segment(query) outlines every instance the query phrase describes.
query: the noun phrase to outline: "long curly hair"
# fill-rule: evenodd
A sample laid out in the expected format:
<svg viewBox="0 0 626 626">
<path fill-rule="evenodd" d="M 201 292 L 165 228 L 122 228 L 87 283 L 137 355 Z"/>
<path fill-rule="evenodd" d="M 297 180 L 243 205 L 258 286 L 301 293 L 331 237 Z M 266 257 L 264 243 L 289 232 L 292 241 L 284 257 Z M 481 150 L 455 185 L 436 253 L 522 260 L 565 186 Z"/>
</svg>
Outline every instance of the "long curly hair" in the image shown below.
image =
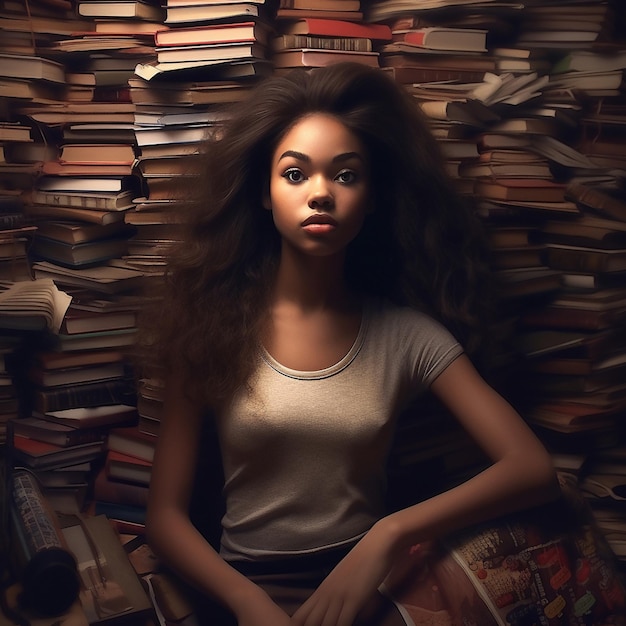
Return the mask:
<svg viewBox="0 0 626 626">
<path fill-rule="evenodd" d="M 300 70 L 262 80 L 248 99 L 231 107 L 227 121 L 206 142 L 195 187 L 186 204 L 185 233 L 181 243 L 173 249 L 163 285 L 162 301 L 143 313 L 143 348 L 149 348 L 151 361 L 159 364 L 165 372 L 176 370 L 183 373 L 191 396 L 210 406 L 225 399 L 246 382 L 256 361 L 260 334 L 268 314 L 268 300 L 279 259 L 281 243 L 270 212 L 262 208 L 263 197 L 268 193 L 271 156 L 283 136 L 303 116 L 317 112 L 333 115 L 362 140 L 370 156 L 373 212 L 368 216 L 362 231 L 350 245 L 346 257 L 346 279 L 351 288 L 361 293 L 388 298 L 395 303 L 419 308 L 443 322 L 470 353 L 480 345 L 488 322 L 488 266 L 480 223 L 448 178 L 438 144 L 413 98 L 382 71 L 353 63 L 342 63 L 312 71 Z"/>
</svg>

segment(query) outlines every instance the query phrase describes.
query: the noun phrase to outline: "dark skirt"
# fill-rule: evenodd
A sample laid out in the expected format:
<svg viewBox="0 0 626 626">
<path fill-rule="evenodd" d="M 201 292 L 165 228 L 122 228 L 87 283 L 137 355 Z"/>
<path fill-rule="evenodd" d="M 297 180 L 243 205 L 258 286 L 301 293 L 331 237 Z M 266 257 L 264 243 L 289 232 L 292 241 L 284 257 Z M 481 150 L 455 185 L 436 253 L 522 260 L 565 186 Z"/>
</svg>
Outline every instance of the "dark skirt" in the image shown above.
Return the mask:
<svg viewBox="0 0 626 626">
<path fill-rule="evenodd" d="M 238 562 L 230 562 L 231 565 L 264 590 L 276 604 L 282 608 L 288 615 L 292 615 L 310 596 L 349 550 L 351 547 L 308 555 L 268 561 Z M 376 597 L 372 599 L 371 607 L 367 617 L 356 622 L 354 626 L 407 626 L 394 603 L 376 591 Z M 230 613 L 209 600 L 203 599 L 197 609 L 199 626 L 236 626 L 236 621 Z"/>
</svg>

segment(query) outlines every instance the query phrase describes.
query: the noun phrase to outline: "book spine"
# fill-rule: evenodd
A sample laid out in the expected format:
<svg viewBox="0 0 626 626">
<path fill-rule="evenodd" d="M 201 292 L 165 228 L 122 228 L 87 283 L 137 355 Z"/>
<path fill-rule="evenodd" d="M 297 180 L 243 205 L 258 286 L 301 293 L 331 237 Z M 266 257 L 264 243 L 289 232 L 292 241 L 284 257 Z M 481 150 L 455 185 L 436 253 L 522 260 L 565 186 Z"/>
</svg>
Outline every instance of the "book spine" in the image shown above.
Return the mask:
<svg viewBox="0 0 626 626">
<path fill-rule="evenodd" d="M 372 45 L 371 40 L 363 38 L 341 37 L 326 37 L 306 35 L 290 34 L 284 34 L 277 37 L 274 41 L 274 45 L 276 50 L 300 48 L 309 48 L 331 50 L 366 52 L 372 51 Z"/>
<path fill-rule="evenodd" d="M 33 400 L 35 410 L 43 413 L 74 408 L 91 407 L 113 404 L 124 404 L 128 402 L 132 392 L 128 383 L 121 381 L 114 381 L 106 383 L 75 385 L 53 389 L 41 389 L 36 391 Z"/>
<path fill-rule="evenodd" d="M 148 500 L 148 486 L 119 481 L 108 478 L 105 467 L 103 467 L 96 476 L 93 485 L 93 496 L 95 501 L 107 502 L 114 504 L 128 505 L 138 507 L 146 507 Z"/>
<path fill-rule="evenodd" d="M 31 223 L 22 212 L 18 213 L 0 214 L 0 230 L 6 230 L 16 228 L 27 225 Z"/>
<path fill-rule="evenodd" d="M 599 273 L 606 271 L 607 257 L 600 253 L 594 253 L 589 250 L 583 251 L 562 249 L 549 247 L 546 250 L 546 257 L 547 263 L 550 267 L 560 270 Z"/>
<path fill-rule="evenodd" d="M 90 197 L 79 194 L 75 195 L 61 194 L 38 191 L 33 191 L 32 196 L 32 203 L 39 204 L 64 207 L 104 210 L 116 209 L 117 204 L 117 199 L 114 197 L 110 198 L 104 197 Z"/>
<path fill-rule="evenodd" d="M 75 445 L 105 441 L 107 435 L 102 431 L 91 431 L 79 429 L 75 429 L 72 433 L 67 433 L 65 446 L 67 447 Z"/>
<path fill-rule="evenodd" d="M 610 196 L 591 187 L 580 184 L 574 184 L 567 187 L 565 196 L 576 203 L 585 207 L 593 209 L 621 221 L 626 221 L 626 204 Z"/>
<path fill-rule="evenodd" d="M 392 67 L 390 69 L 396 81 L 402 84 L 427 82 L 450 81 L 455 80 L 469 82 L 478 82 L 484 79 L 485 72 L 478 70 L 456 69 L 426 68 L 412 68 Z"/>
</svg>

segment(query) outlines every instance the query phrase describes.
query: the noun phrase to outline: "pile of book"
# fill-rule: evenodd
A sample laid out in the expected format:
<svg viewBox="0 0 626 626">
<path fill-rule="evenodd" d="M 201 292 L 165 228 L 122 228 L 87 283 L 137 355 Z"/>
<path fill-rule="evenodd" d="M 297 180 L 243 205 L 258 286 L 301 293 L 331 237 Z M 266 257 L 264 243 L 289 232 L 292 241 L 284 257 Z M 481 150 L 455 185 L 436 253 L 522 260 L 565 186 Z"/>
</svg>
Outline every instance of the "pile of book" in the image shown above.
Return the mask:
<svg viewBox="0 0 626 626">
<path fill-rule="evenodd" d="M 134 424 L 117 426 L 109 430 L 106 441 L 106 449 L 104 462 L 95 475 L 91 497 L 93 513 L 106 516 L 121 533 L 137 535 L 145 533 L 145 517 L 151 468 L 156 442 L 156 436 L 142 431 L 135 420 Z"/>
<path fill-rule="evenodd" d="M 267 45 L 271 31 L 269 11 L 263 1 L 213 3 L 200 0 L 170 0 L 165 3 L 162 24 L 154 33 L 155 53 L 151 60 L 138 64 L 129 82 L 130 97 L 135 107 L 134 124 L 138 150 L 136 170 L 141 179 L 141 193 L 137 196 L 134 208 L 125 215 L 125 222 L 133 226 L 134 234 L 129 243 L 127 262 L 153 277 L 161 275 L 168 250 L 180 237 L 180 205 L 197 174 L 197 165 L 201 142 L 228 116 L 228 105 L 243 98 L 256 81 L 272 72 L 267 56 Z"/>
<path fill-rule="evenodd" d="M 71 300 L 69 296 L 57 288 L 51 280 L 34 281 L 24 280 L 15 282 L 0 282 L 0 443 L 5 444 L 8 422 L 19 417 L 21 413 L 19 371 L 19 359 L 15 356 L 20 353 L 29 336 L 41 332 L 57 332 Z"/>
<path fill-rule="evenodd" d="M 560 469 L 575 467 L 583 481 L 587 458 L 610 453 L 614 469 L 618 459 L 626 467 L 623 447 L 609 452 L 624 440 L 626 349 L 623 327 L 626 314 L 626 151 L 626 94 L 623 87 L 626 62 L 623 7 L 612 1 L 531 3 L 480 3 L 434 0 L 427 2 L 380 0 L 372 3 L 365 20 L 390 26 L 393 40 L 380 49 L 380 64 L 413 94 L 439 140 L 451 174 L 460 191 L 473 200 L 484 223 L 491 248 L 492 266 L 500 283 L 501 311 L 508 323 L 512 371 L 517 373 L 511 399 L 550 447 Z M 603 501 L 616 502 L 615 491 L 605 485 Z M 608 532 L 615 524 L 606 516 Z"/>
<path fill-rule="evenodd" d="M 373 67 L 379 67 L 379 47 L 391 38 L 390 30 L 386 25 L 364 24 L 361 0 L 324 0 L 320 2 L 313 0 L 281 0 L 276 13 L 275 34 L 271 41 L 271 59 L 276 73 L 286 72 L 294 68 L 316 68 L 343 61 L 357 62 Z"/>
<path fill-rule="evenodd" d="M 92 409 L 82 408 L 57 411 L 33 411 L 31 416 L 17 419 L 11 422 L 13 436 L 7 442 L 9 449 L 8 454 L 16 467 L 25 467 L 35 474 L 45 496 L 50 501 L 59 503 L 59 510 L 72 511 L 82 511 L 89 496 L 94 473 L 102 462 L 109 429 L 116 424 L 133 422 L 136 408 L 125 405 L 111 405 Z"/>
</svg>

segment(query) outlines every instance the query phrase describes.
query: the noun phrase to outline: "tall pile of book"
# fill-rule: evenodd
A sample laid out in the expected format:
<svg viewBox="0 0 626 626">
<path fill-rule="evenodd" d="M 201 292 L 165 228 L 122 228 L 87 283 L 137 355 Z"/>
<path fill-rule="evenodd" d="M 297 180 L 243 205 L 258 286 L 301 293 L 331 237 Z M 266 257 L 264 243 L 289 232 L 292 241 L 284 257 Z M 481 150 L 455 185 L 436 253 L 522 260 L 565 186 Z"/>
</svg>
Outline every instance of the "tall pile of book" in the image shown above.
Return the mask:
<svg viewBox="0 0 626 626">
<path fill-rule="evenodd" d="M 510 337 L 514 349 L 517 390 L 512 399 L 548 444 L 560 468 L 576 467 L 582 481 L 597 485 L 588 492 L 593 501 L 616 503 L 626 470 L 626 456 L 616 446 L 624 441 L 626 347 L 623 327 L 626 316 L 626 151 L 624 73 L 626 68 L 623 8 L 613 1 L 585 2 L 566 1 L 517 3 L 471 3 L 440 0 L 421 2 L 373 2 L 367 19 L 391 26 L 393 41 L 381 49 L 381 64 L 411 91 L 430 120 L 461 191 L 474 198 L 491 243 L 493 267 L 500 280 L 503 312 L 514 320 Z M 600 498 L 597 466 L 607 468 L 606 456 L 615 472 L 621 458 L 620 478 L 607 478 Z M 619 545 L 616 521 L 605 515 L 615 546 Z"/>
<path fill-rule="evenodd" d="M 133 230 L 123 220 L 138 193 L 139 179 L 135 172 L 134 107 L 128 96 L 128 81 L 138 60 L 155 51 L 145 34 L 137 37 L 97 32 L 91 14 L 82 12 L 81 4 L 62 0 L 35 0 L 24 7 L 12 2 L 0 16 L 3 91 L 0 100 L 12 128 L 23 132 L 5 153 L 7 164 L 2 176 L 4 206 L 20 207 L 23 228 L 29 228 L 27 277 L 34 289 L 54 283 L 71 301 L 53 327 L 23 309 L 38 303 L 26 288 L 18 294 L 22 299 L 21 329 L 31 332 L 14 349 L 12 379 L 16 385 L 19 404 L 14 414 L 14 458 L 38 474 L 43 485 L 57 496 L 62 492 L 74 495 L 80 504 L 88 492 L 90 471 L 103 459 L 107 429 L 121 422 L 136 422 L 135 391 L 127 355 L 133 341 L 144 273 L 126 264 L 127 240 Z M 0 317 L 15 327 L 15 311 L 11 322 L 3 311 Z"/>
<path fill-rule="evenodd" d="M 157 279 L 162 273 L 168 249 L 180 238 L 180 205 L 196 174 L 196 166 L 203 140 L 228 117 L 228 105 L 243 98 L 258 80 L 270 74 L 272 66 L 268 59 L 268 46 L 272 31 L 271 11 L 263 0 L 217 3 L 201 0 L 169 0 L 163 5 L 164 16 L 155 33 L 155 53 L 151 59 L 136 65 L 133 76 L 129 80 L 130 98 L 135 108 L 134 126 L 137 143 L 136 170 L 142 182 L 132 210 L 126 213 L 125 220 L 135 231 L 129 242 L 127 263 Z M 146 379 L 138 388 L 139 417 L 142 422 L 147 419 L 154 428 L 156 421 L 145 414 L 144 406 L 160 403 L 160 387 L 152 385 Z M 152 390 L 150 398 L 142 397 L 150 386 Z"/>
</svg>

